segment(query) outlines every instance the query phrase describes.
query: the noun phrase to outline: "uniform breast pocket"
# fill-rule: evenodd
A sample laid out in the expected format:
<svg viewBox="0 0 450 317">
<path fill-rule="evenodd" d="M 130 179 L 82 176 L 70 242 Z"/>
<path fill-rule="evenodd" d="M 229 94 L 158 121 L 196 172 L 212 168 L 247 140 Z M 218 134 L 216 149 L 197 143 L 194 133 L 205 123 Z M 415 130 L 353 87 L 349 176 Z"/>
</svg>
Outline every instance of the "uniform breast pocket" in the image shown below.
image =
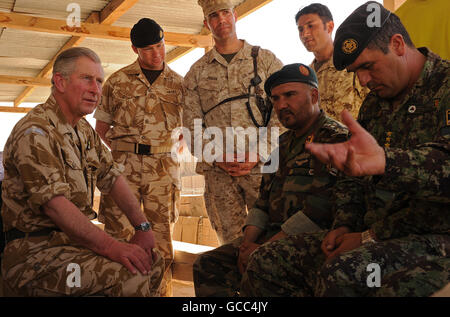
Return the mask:
<svg viewBox="0 0 450 317">
<path fill-rule="evenodd" d="M 135 124 L 137 116 L 139 115 L 138 110 L 138 104 L 145 104 L 145 95 L 139 95 L 135 93 L 131 93 L 127 94 L 120 90 L 114 90 L 112 94 L 112 102 L 114 106 L 113 120 L 116 123 L 123 126 L 132 126 Z"/>
<path fill-rule="evenodd" d="M 415 105 L 409 105 L 407 109 L 406 121 L 405 124 L 410 126 L 408 128 L 403 125 L 401 126 L 404 131 L 409 131 L 407 135 L 401 132 L 403 131 L 398 131 L 399 135 L 404 135 L 408 140 L 406 141 L 411 143 L 409 144 L 418 144 L 422 143 L 431 142 L 434 135 L 433 131 L 439 126 L 439 116 L 437 110 L 433 106 Z"/>
<path fill-rule="evenodd" d="M 167 130 L 171 131 L 176 128 L 182 126 L 181 119 L 181 103 L 176 95 L 172 96 L 163 96 L 159 97 L 165 118 L 165 123 Z"/>
<path fill-rule="evenodd" d="M 201 103 L 203 113 L 207 113 L 216 105 L 222 100 L 227 98 L 224 96 L 222 96 L 221 90 L 218 81 L 207 81 L 209 82 L 199 83 L 198 90 L 199 95 Z"/>
<path fill-rule="evenodd" d="M 87 202 L 90 202 L 92 207 L 94 197 L 97 180 L 97 175 L 99 171 L 100 167 L 100 162 L 95 149 L 92 149 L 87 152 L 86 159 L 85 178 L 87 189 Z"/>
<path fill-rule="evenodd" d="M 69 148 L 62 149 L 62 153 L 65 165 L 65 180 L 69 185 L 71 189 L 72 193 L 86 191 L 85 180 L 83 171 L 80 160 L 76 154 L 73 149 Z"/>
<path fill-rule="evenodd" d="M 283 186 L 283 191 L 299 192 L 316 193 L 331 187 L 335 180 L 335 177 L 328 172 L 307 167 L 298 167 L 291 170 Z"/>
</svg>

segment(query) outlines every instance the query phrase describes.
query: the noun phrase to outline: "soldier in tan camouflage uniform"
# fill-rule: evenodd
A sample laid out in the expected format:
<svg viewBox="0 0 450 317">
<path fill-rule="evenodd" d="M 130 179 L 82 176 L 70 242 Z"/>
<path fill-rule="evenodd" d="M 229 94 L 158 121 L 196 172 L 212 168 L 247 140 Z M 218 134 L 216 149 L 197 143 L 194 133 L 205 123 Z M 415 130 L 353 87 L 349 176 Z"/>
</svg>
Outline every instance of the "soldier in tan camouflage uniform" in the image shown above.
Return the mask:
<svg viewBox="0 0 450 317">
<path fill-rule="evenodd" d="M 131 30 L 132 47 L 138 58 L 135 62 L 111 75 L 105 84 L 102 101 L 94 116 L 97 120 L 96 130 L 105 142 L 110 146 L 115 162 L 125 165 L 124 175 L 137 198 L 142 204 L 145 215 L 152 225 L 158 248 L 166 260 L 166 272 L 162 287 L 162 295 L 171 296 L 171 265 L 173 258 L 172 236 L 173 226 L 177 219 L 181 184 L 179 163 L 173 160 L 170 153 L 173 144 L 172 133 L 175 128 L 182 126 L 182 77 L 170 69 L 164 61 L 165 55 L 164 34 L 160 26 L 152 19 L 142 18 Z M 102 195 L 98 219 L 105 224 L 105 231 L 118 238 L 129 239 L 133 236 L 134 228 L 109 196 Z"/>
<path fill-rule="evenodd" d="M 295 19 L 298 28 L 300 40 L 308 51 L 313 52 L 315 59 L 310 65 L 315 71 L 317 75 L 321 100 L 320 101 L 321 108 L 332 118 L 339 121 L 341 120 L 340 114 L 344 109 L 348 110 L 355 119 L 357 118 L 360 106 L 369 91 L 366 87 L 361 86 L 356 75 L 343 71 L 339 71 L 334 67 L 333 60 L 333 46 L 332 33 L 334 26 L 333 17 L 328 7 L 319 3 L 314 3 L 303 8 L 296 14 Z"/>
<path fill-rule="evenodd" d="M 217 127 L 225 138 L 227 128 L 238 127 L 255 129 L 259 126 L 267 126 L 268 133 L 267 158 L 270 153 L 271 127 L 282 127 L 273 114 L 270 118 L 270 107 L 263 106 L 265 96 L 260 84 L 272 73 L 280 69 L 282 64 L 273 53 L 264 49 L 257 50 L 246 42 L 237 38 L 235 27 L 236 13 L 231 2 L 227 0 L 200 0 L 198 4 L 202 6 L 205 18 L 204 23 L 211 31 L 215 42 L 215 47 L 194 64 L 184 79 L 185 94 L 184 125 L 191 131 L 191 152 L 200 160 L 197 164 L 197 172 L 205 176 L 205 203 L 209 218 L 221 244 L 230 242 L 240 235 L 247 213 L 247 209 L 252 207 L 256 199 L 261 179 L 261 161 L 258 164 L 257 149 L 251 146 L 241 147 L 236 146 L 215 161 L 209 161 L 193 150 L 195 143 L 203 141 L 202 135 L 194 135 L 194 119 L 200 119 L 204 128 Z M 254 53 L 259 80 L 252 87 L 251 82 L 255 75 L 255 67 L 252 52 Z M 255 97 L 248 98 L 249 88 L 252 95 L 258 95 L 261 107 L 257 107 Z M 242 162 L 234 161 L 235 157 L 242 157 Z M 239 137 L 237 130 L 233 137 Z M 249 101 L 248 110 L 245 104 Z M 229 137 L 226 141 L 231 142 Z"/>
<path fill-rule="evenodd" d="M 52 94 L 45 103 L 37 106 L 18 122 L 7 141 L 4 154 L 5 176 L 3 183 L 3 201 L 2 214 L 7 245 L 4 251 L 2 270 L 6 296 L 49 296 L 72 295 L 141 296 L 158 295 L 163 273 L 164 264 L 158 251 L 154 249 L 155 241 L 151 230 L 138 230 L 133 238 L 133 243 L 119 242 L 90 222 L 95 216 L 92 206 L 95 186 L 105 193 L 110 194 L 129 220 L 135 226 L 146 223 L 146 219 L 139 209 L 139 205 L 123 177 L 119 165 L 114 162 L 109 151 L 83 116 L 93 112 L 101 97 L 103 72 L 99 58 L 93 51 L 85 48 L 74 48 L 65 51 L 58 56 L 54 64 L 52 82 Z"/>
<path fill-rule="evenodd" d="M 265 84 L 265 90 L 271 97 L 278 117 L 288 130 L 280 138 L 280 148 L 279 152 L 280 168 L 273 174 L 264 174 L 258 199 L 246 219 L 243 238 L 238 238 L 231 243 L 223 246 L 199 256 L 194 265 L 194 283 L 197 296 L 233 296 L 239 288 L 241 273 L 245 271 L 249 255 L 263 244 L 304 232 L 312 232 L 330 228 L 333 218 L 332 211 L 331 190 L 336 180 L 336 171 L 313 158 L 305 149 L 305 144 L 312 141 L 336 143 L 347 139 L 347 129 L 338 122 L 328 117 L 319 107 L 319 98 L 316 75 L 312 69 L 302 64 L 292 64 L 286 66 L 268 78 Z"/>
</svg>

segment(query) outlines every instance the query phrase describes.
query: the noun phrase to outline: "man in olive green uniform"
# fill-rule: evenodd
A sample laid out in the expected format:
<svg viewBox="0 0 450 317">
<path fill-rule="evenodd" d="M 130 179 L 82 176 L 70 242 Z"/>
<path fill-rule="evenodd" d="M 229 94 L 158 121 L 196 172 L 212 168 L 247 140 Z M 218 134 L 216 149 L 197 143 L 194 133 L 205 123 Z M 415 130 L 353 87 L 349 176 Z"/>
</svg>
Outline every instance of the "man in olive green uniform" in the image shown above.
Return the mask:
<svg viewBox="0 0 450 317">
<path fill-rule="evenodd" d="M 327 115 L 336 120 L 341 121 L 340 113 L 345 109 L 356 119 L 362 102 L 370 90 L 361 86 L 356 74 L 349 73 L 345 71 L 340 71 L 335 68 L 333 62 L 333 43 L 332 34 L 334 27 L 333 17 L 328 7 L 319 3 L 313 3 L 303 8 L 296 14 L 295 19 L 298 28 L 300 40 L 308 51 L 313 52 L 315 57 L 310 66 L 314 69 L 317 75 L 321 100 L 320 105 Z"/>
<path fill-rule="evenodd" d="M 109 151 L 83 116 L 93 112 L 101 98 L 103 71 L 99 58 L 93 51 L 82 47 L 66 50 L 58 56 L 53 67 L 52 94 L 45 103 L 37 106 L 16 124 L 5 146 L 4 157 L 5 174 L 2 190 L 3 202 L 2 213 L 6 242 L 2 264 L 2 274 L 6 296 L 58 296 L 65 295 L 142 296 L 159 295 L 159 289 L 164 270 L 164 264 L 158 251 L 154 250 L 155 240 L 144 215 L 140 211 L 138 203 L 120 172 L 121 168 L 113 160 Z M 140 228 L 133 237 L 133 243 L 119 242 L 90 222 L 96 215 L 92 207 L 94 190 L 96 186 L 104 193 L 109 193 L 132 224 Z"/>
<path fill-rule="evenodd" d="M 447 284 L 450 279 L 450 221 L 449 144 L 450 136 L 449 61 L 442 59 L 425 48 L 416 49 L 398 17 L 375 2 L 369 2 L 356 9 L 342 24 L 336 34 L 334 60 L 336 68 L 356 72 L 362 84 L 372 89 L 361 108 L 357 123 L 346 111 L 342 117 L 352 135 L 348 142 L 337 144 L 310 144 L 306 147 L 325 164 L 330 163 L 350 176 L 336 183 L 336 215 L 332 231 L 308 235 L 298 235 L 260 248 L 252 255 L 242 283 L 242 294 L 255 296 L 429 296 Z M 378 26 L 370 27 L 367 23 L 371 11 L 380 13 Z M 290 260 L 282 262 L 273 262 L 280 257 Z"/>
<path fill-rule="evenodd" d="M 241 274 L 245 269 L 248 256 L 263 243 L 303 232 L 312 232 L 330 228 L 333 220 L 330 197 L 332 188 L 336 180 L 336 170 L 324 165 L 305 151 L 305 143 L 315 141 L 332 143 L 345 141 L 347 137 L 347 129 L 338 122 L 328 117 L 319 108 L 319 98 L 316 75 L 312 69 L 302 64 L 290 64 L 270 76 L 265 83 L 266 93 L 270 96 L 279 119 L 288 130 L 280 137 L 279 168 L 275 173 L 264 174 L 260 191 L 260 195 L 246 220 L 243 238 L 239 238 L 228 244 L 199 256 L 194 265 L 194 283 L 197 296 L 232 296 L 239 288 Z"/>
<path fill-rule="evenodd" d="M 173 258 L 172 236 L 173 226 L 177 219 L 181 185 L 179 163 L 171 158 L 171 148 L 178 139 L 172 139 L 172 131 L 181 126 L 182 106 L 182 77 L 170 69 L 164 61 L 165 56 L 164 33 L 160 26 L 152 19 L 142 18 L 132 29 L 130 35 L 133 49 L 139 57 L 135 62 L 111 75 L 105 84 L 102 101 L 94 116 L 97 120 L 96 129 L 104 141 L 110 146 L 115 162 L 125 165 L 124 175 L 137 198 L 142 203 L 144 212 L 151 224 L 157 241 L 157 247 L 166 259 L 167 269 L 162 288 L 162 295 L 170 296 L 171 265 Z M 105 231 L 118 238 L 130 240 L 135 230 L 111 198 L 106 195 L 102 195 L 98 219 L 105 224 Z"/>
<path fill-rule="evenodd" d="M 205 202 L 208 216 L 221 244 L 228 243 L 240 235 L 248 211 L 256 200 L 261 179 L 262 161 L 269 157 L 271 149 L 272 130 L 282 131 L 274 128 L 282 126 L 271 113 L 271 108 L 265 101 L 265 95 L 261 85 L 269 75 L 281 68 L 282 64 L 271 51 L 252 46 L 245 41 L 237 38 L 235 26 L 237 17 L 231 0 L 198 0 L 205 17 L 204 23 L 211 31 L 216 45 L 190 68 L 184 79 L 184 111 L 183 124 L 191 132 L 190 147 L 191 153 L 198 158 L 197 173 L 205 175 Z M 245 137 L 241 132 L 249 128 L 257 136 L 266 129 L 267 142 L 266 144 L 267 152 L 262 154 L 251 142 L 242 146 L 233 140 Z M 223 155 L 214 160 L 202 154 L 206 147 L 204 135 L 207 128 L 216 128 L 223 138 L 216 137 L 215 142 Z M 196 118 L 200 123 L 201 133 L 195 133 L 194 128 Z M 195 148 L 197 144 L 201 144 L 200 152 Z M 221 142 L 224 137 L 228 147 Z M 279 137 L 275 131 L 275 140 Z"/>
</svg>

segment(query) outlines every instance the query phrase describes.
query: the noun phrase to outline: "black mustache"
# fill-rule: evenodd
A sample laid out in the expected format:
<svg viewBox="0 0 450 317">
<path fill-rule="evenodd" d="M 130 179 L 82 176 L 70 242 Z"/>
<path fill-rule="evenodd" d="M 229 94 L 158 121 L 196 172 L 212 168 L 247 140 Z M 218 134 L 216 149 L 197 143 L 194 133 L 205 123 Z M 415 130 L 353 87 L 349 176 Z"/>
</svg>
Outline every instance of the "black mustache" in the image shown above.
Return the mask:
<svg viewBox="0 0 450 317">
<path fill-rule="evenodd" d="M 293 113 L 288 109 L 284 109 L 280 111 L 280 117 L 287 114 L 293 115 Z"/>
</svg>

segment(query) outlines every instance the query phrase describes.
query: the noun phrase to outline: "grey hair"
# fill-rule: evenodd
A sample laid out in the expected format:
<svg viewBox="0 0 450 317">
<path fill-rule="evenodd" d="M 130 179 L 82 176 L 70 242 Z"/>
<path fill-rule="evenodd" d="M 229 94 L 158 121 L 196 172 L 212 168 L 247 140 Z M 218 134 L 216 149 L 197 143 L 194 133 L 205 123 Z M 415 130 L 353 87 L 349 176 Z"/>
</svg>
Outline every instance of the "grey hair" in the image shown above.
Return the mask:
<svg viewBox="0 0 450 317">
<path fill-rule="evenodd" d="M 101 61 L 98 55 L 92 50 L 88 48 L 84 47 L 75 47 L 66 50 L 59 54 L 56 59 L 53 66 L 52 79 L 52 85 L 54 84 L 53 77 L 56 73 L 60 73 L 63 77 L 67 78 L 73 73 L 75 69 L 76 61 L 81 57 L 86 57 L 90 59 L 96 63 L 101 64 Z"/>
</svg>

